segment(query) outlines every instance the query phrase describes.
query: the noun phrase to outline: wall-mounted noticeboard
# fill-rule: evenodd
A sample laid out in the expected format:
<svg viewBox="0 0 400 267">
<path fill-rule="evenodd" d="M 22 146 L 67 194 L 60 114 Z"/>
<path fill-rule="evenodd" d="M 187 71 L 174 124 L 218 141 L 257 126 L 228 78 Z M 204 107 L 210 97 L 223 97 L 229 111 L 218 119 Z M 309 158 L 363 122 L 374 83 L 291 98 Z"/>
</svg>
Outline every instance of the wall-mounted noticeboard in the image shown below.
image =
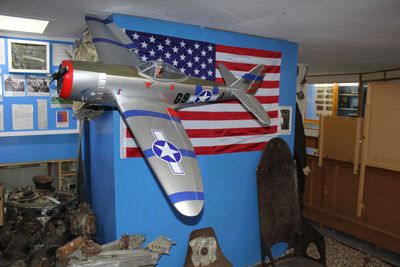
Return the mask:
<svg viewBox="0 0 400 267">
<path fill-rule="evenodd" d="M 22 136 L 52 134 L 78 133 L 78 122 L 73 118 L 72 107 L 72 102 L 59 98 L 56 88 L 56 81 L 50 84 L 51 78 L 51 74 L 57 71 L 59 65 L 62 60 L 71 58 L 73 47 L 73 42 L 53 40 L 41 40 L 26 38 L 17 38 L 6 36 L 0 36 L 0 136 Z"/>
</svg>

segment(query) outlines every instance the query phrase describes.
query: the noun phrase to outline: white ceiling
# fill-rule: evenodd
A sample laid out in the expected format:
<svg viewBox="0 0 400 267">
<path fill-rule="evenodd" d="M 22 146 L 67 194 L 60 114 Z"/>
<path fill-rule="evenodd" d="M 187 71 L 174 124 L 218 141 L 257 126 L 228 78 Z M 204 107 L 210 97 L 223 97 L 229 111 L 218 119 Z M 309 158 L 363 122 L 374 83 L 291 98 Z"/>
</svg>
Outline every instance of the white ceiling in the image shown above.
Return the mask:
<svg viewBox="0 0 400 267">
<path fill-rule="evenodd" d="M 110 1 L 104 0 L 0 0 L 0 15 L 13 15 L 34 18 L 51 19 L 50 23 L 44 34 L 48 36 L 67 37 L 79 37 L 85 28 L 84 17 L 85 12 L 101 14 L 120 13 L 199 25 L 214 28 L 292 41 L 299 44 L 299 61 L 308 64 L 311 74 L 329 74 L 362 72 L 396 68 L 400 68 L 400 0 L 241 0 L 120 0 Z"/>
</svg>

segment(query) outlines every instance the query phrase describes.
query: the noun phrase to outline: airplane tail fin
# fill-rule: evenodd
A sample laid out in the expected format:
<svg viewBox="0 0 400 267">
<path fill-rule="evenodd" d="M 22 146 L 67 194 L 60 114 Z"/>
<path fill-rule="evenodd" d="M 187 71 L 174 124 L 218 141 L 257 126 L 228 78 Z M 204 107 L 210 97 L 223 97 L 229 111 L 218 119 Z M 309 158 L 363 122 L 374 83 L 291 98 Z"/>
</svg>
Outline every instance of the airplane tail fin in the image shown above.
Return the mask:
<svg viewBox="0 0 400 267">
<path fill-rule="evenodd" d="M 241 78 L 237 79 L 222 63 L 218 63 L 218 67 L 222 77 L 226 83 L 230 88 L 230 92 L 259 120 L 266 125 L 270 125 L 270 119 L 266 112 L 260 103 L 254 95 L 261 84 L 263 80 L 265 74 L 264 69 L 264 65 L 258 65 L 251 70 L 247 73 Z"/>
</svg>

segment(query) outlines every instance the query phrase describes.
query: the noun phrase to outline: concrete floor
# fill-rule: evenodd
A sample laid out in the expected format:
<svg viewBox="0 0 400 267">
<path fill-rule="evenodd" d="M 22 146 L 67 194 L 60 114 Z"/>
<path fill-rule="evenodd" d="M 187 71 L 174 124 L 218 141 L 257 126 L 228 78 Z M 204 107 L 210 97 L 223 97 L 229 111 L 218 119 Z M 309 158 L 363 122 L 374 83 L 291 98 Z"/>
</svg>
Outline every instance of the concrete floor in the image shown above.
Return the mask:
<svg viewBox="0 0 400 267">
<path fill-rule="evenodd" d="M 400 266 L 400 254 L 393 253 L 385 250 L 379 249 L 374 245 L 333 229 L 325 228 L 320 228 L 314 225 L 321 233 L 324 236 L 326 248 L 326 267 L 385 267 Z M 319 255 L 315 245 L 311 244 L 307 250 L 307 254 L 312 257 L 319 258 Z M 286 254 L 293 253 L 293 250 L 288 250 Z M 252 267 L 258 267 L 262 265 L 258 263 Z"/>
</svg>

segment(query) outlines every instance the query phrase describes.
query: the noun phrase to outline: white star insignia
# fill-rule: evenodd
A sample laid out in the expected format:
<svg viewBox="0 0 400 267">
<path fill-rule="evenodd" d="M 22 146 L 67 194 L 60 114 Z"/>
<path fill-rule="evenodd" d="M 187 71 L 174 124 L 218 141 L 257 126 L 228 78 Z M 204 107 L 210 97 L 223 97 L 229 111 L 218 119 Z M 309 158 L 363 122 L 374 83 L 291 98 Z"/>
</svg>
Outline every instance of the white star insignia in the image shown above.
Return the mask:
<svg viewBox="0 0 400 267">
<path fill-rule="evenodd" d="M 148 58 L 144 55 L 140 58 L 145 62 L 146 62 Z"/>
<path fill-rule="evenodd" d="M 197 43 L 194 44 L 195 49 L 199 49 L 200 45 Z"/>
<path fill-rule="evenodd" d="M 210 58 L 208 58 L 208 62 L 210 65 L 213 61 L 213 60 L 210 56 Z"/>
<path fill-rule="evenodd" d="M 208 72 L 208 76 L 212 76 L 213 75 L 213 71 L 209 70 Z"/>
<path fill-rule="evenodd" d="M 173 62 L 172 62 L 174 66 L 177 66 L 178 64 L 178 60 L 177 62 L 175 58 Z"/>
<path fill-rule="evenodd" d="M 201 55 L 204 56 L 206 55 L 206 51 L 204 49 L 201 51 Z"/>
<path fill-rule="evenodd" d="M 196 68 L 194 71 L 195 75 L 198 75 L 199 74 L 199 70 Z"/>
<path fill-rule="evenodd" d="M 165 54 L 166 59 L 170 59 L 171 54 L 168 52 L 166 53 Z"/>
<path fill-rule="evenodd" d="M 185 72 L 186 69 L 182 67 L 181 69 L 180 67 L 180 70 L 182 73 L 186 73 Z"/>
<path fill-rule="evenodd" d="M 201 68 L 204 69 L 206 68 L 206 64 L 204 62 L 201 64 Z"/>
<path fill-rule="evenodd" d="M 180 60 L 183 61 L 185 60 L 186 56 L 183 54 L 180 55 Z"/>
<path fill-rule="evenodd" d="M 156 145 L 156 147 L 160 149 L 162 153 L 161 152 L 160 158 L 162 158 L 168 156 L 172 158 L 174 162 L 176 159 L 174 155 L 175 154 L 178 152 L 177 150 L 173 149 L 169 146 L 167 142 L 165 142 L 164 146 Z"/>
<path fill-rule="evenodd" d="M 188 68 L 192 68 L 193 63 L 190 61 L 188 61 L 187 64 Z"/>
<path fill-rule="evenodd" d="M 182 40 L 180 43 L 181 47 L 185 47 L 186 43 Z"/>
<path fill-rule="evenodd" d="M 171 49 L 173 49 L 173 53 L 177 53 L 178 52 L 178 48 L 175 46 Z"/>
<path fill-rule="evenodd" d="M 160 43 L 157 47 L 159 48 L 157 49 L 162 51 L 164 47 L 164 45 L 163 47 Z"/>
<path fill-rule="evenodd" d="M 206 94 L 203 95 L 198 97 L 198 101 L 199 100 L 198 102 L 207 102 L 205 101 L 210 97 Z M 200 78 L 205 79 L 204 75 Z"/>
<path fill-rule="evenodd" d="M 169 45 L 171 44 L 171 42 L 168 37 L 165 41 L 166 45 L 170 46 Z"/>
<path fill-rule="evenodd" d="M 190 55 L 192 55 L 193 50 L 190 48 L 187 50 L 187 53 Z"/>
<path fill-rule="evenodd" d="M 197 55 L 194 57 L 195 62 L 199 62 L 199 58 L 200 59 Z"/>
<path fill-rule="evenodd" d="M 214 50 L 213 49 L 213 48 L 210 44 L 208 47 L 209 52 L 210 51 Z"/>
<path fill-rule="evenodd" d="M 201 79 L 205 80 L 207 78 L 203 75 L 202 74 Z"/>
<path fill-rule="evenodd" d="M 154 36 L 153 36 L 149 37 L 149 39 L 150 43 L 154 43 L 156 39 L 155 40 Z"/>
<path fill-rule="evenodd" d="M 152 49 L 152 50 L 149 51 L 151 57 L 152 55 L 154 57 L 156 52 Z"/>
<path fill-rule="evenodd" d="M 141 42 L 142 48 L 147 48 L 147 44 L 148 45 L 146 42 L 142 42 L 142 44 Z"/>
</svg>

